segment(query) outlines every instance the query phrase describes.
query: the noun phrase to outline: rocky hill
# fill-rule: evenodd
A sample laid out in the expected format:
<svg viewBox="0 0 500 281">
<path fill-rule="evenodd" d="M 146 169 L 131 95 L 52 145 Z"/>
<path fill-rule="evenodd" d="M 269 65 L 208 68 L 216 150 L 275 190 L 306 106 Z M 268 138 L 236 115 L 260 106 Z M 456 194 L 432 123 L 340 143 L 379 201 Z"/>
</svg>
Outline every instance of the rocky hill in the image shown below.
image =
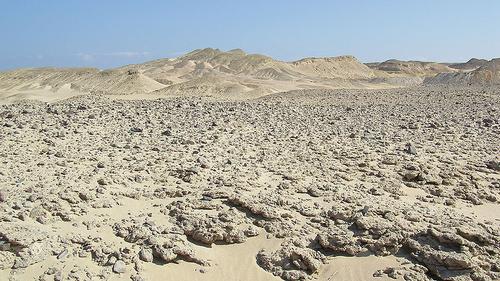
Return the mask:
<svg viewBox="0 0 500 281">
<path fill-rule="evenodd" d="M 473 70 L 478 69 L 478 68 L 483 66 L 488 63 L 488 60 L 482 59 L 473 58 L 468 61 L 464 63 L 461 63 L 451 64 L 448 66 L 455 69 L 464 70 Z"/>
<path fill-rule="evenodd" d="M 425 82 L 427 84 L 436 84 L 459 85 L 500 85 L 500 58 L 496 58 L 486 62 L 480 67 L 474 70 L 470 71 L 454 73 L 442 73 L 430 78 L 426 79 Z"/>
<path fill-rule="evenodd" d="M 393 59 L 380 63 L 375 63 L 369 64 L 370 68 L 389 73 L 387 74 L 410 76 L 422 76 L 424 77 L 433 76 L 440 73 L 444 73 L 455 72 L 456 70 L 451 68 L 446 65 L 434 62 L 408 61 L 402 61 Z"/>
</svg>

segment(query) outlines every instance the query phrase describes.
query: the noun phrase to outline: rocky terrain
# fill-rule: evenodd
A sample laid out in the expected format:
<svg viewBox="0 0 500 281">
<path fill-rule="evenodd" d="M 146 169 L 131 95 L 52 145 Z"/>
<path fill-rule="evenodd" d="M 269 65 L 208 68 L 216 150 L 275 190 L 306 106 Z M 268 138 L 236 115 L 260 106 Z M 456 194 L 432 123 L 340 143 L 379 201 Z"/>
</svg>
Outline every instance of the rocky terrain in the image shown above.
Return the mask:
<svg viewBox="0 0 500 281">
<path fill-rule="evenodd" d="M 483 61 L 471 60 L 464 66 L 466 67 L 473 68 L 465 71 L 454 73 L 440 73 L 433 77 L 429 77 L 425 80 L 425 84 L 432 84 L 449 85 L 476 86 L 480 85 L 485 86 L 485 85 L 498 87 L 500 84 L 500 59 L 496 58 L 489 61 Z M 477 66 L 476 69 L 472 67 Z"/>
<path fill-rule="evenodd" d="M 212 97 L 176 97 L 166 94 L 160 100 L 129 100 L 93 93 L 50 103 L 26 100 L 0 106 L 0 280 L 165 280 L 313 280 L 500 280 L 500 183 L 499 134 L 500 92 L 498 88 L 415 87 L 383 90 L 357 90 L 301 89 L 236 101 L 225 101 Z M 165 61 L 153 62 L 159 67 L 113 70 L 110 74 L 121 71 L 131 78 L 108 89 L 119 92 L 140 82 L 145 92 L 170 90 L 158 84 L 175 86 L 186 82 L 169 79 L 206 71 L 230 72 L 245 68 L 250 76 L 287 78 L 294 71 L 315 76 L 330 72 L 332 63 L 323 59 L 321 68 L 310 68 L 311 59 L 265 70 L 266 58 L 255 57 L 250 61 L 260 61 L 257 69 L 238 51 L 230 52 L 232 64 L 214 51 L 213 55 L 193 53 L 182 69 L 194 69 L 188 73 L 165 76 L 179 70 Z M 69 83 L 74 87 L 98 88 L 99 84 L 75 82 L 74 71 L 66 73 L 64 83 L 27 71 L 23 75 L 35 75 L 40 87 L 57 87 Z M 3 74 L 2 83 L 19 88 L 19 74 Z M 358 71 L 347 74 L 368 79 L 374 74 L 368 67 L 358 66 Z M 92 70 L 78 70 L 88 79 L 109 74 Z M 191 64 L 209 57 L 205 65 Z"/>
</svg>

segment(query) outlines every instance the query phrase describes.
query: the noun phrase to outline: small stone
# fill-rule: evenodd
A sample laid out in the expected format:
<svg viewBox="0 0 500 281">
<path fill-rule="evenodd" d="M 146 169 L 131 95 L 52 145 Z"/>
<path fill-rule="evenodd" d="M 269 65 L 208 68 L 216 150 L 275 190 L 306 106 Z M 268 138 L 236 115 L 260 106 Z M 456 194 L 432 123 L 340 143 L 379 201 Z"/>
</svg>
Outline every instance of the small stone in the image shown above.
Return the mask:
<svg viewBox="0 0 500 281">
<path fill-rule="evenodd" d="M 117 260 L 114 264 L 112 270 L 116 273 L 124 273 L 126 271 L 126 267 L 125 263 L 121 260 Z"/>
<path fill-rule="evenodd" d="M 58 254 L 57 259 L 63 259 L 67 257 L 69 252 L 67 251 L 69 250 L 65 249 L 63 251 Z"/>
<path fill-rule="evenodd" d="M 48 268 L 45 272 L 45 274 L 50 275 L 55 275 L 53 274 L 57 273 L 57 269 L 55 267 L 52 267 Z"/>
<path fill-rule="evenodd" d="M 416 147 L 410 143 L 409 142 L 406 146 L 405 152 L 407 152 L 407 153 L 412 155 L 416 155 L 417 153 Z"/>
<path fill-rule="evenodd" d="M 3 202 L 5 202 L 7 199 L 7 192 L 4 190 L 0 190 L 0 203 Z"/>
<path fill-rule="evenodd" d="M 138 183 L 141 183 L 145 180 L 143 176 L 141 175 L 135 175 L 134 177 L 134 181 Z"/>
<path fill-rule="evenodd" d="M 57 271 L 54 275 L 54 281 L 61 281 L 63 280 L 62 271 L 58 270 L 60 271 Z"/>
<path fill-rule="evenodd" d="M 373 277 L 382 277 L 384 273 L 383 272 L 382 270 L 378 270 L 373 273 Z"/>
<path fill-rule="evenodd" d="M 106 180 L 103 178 L 100 179 L 96 182 L 100 185 L 107 185 L 108 184 L 107 180 Z"/>
<path fill-rule="evenodd" d="M 172 134 L 170 130 L 166 130 L 162 132 L 161 135 L 164 136 L 171 136 Z"/>
<path fill-rule="evenodd" d="M 117 259 L 115 256 L 110 256 L 108 259 L 108 260 L 106 264 L 108 265 L 112 265 L 116 263 Z"/>
<path fill-rule="evenodd" d="M 371 188 L 369 191 L 369 193 L 376 196 L 380 196 L 384 194 L 383 190 L 378 188 Z"/>
<path fill-rule="evenodd" d="M 205 168 L 210 168 L 210 165 L 206 158 L 202 157 L 199 157 L 197 160 L 197 161 L 200 165 L 202 168 L 207 169 Z"/>
<path fill-rule="evenodd" d="M 496 161 L 492 160 L 487 162 L 486 163 L 487 168 L 497 171 L 500 171 L 500 161 Z"/>
<path fill-rule="evenodd" d="M 397 163 L 397 161 L 395 157 L 388 156 L 386 157 L 382 160 L 382 162 L 383 164 L 388 165 L 396 165 Z"/>
<path fill-rule="evenodd" d="M 143 132 L 143 129 L 138 127 L 134 127 L 130 129 L 131 132 L 138 133 Z"/>
<path fill-rule="evenodd" d="M 131 275 L 131 280 L 134 281 L 145 281 L 146 279 L 139 275 L 133 275 L 132 277 Z"/>
<path fill-rule="evenodd" d="M 404 175 L 404 179 L 407 181 L 413 181 L 417 179 L 417 178 L 420 174 L 420 172 L 418 171 L 407 171 Z"/>
<path fill-rule="evenodd" d="M 139 258 L 143 261 L 148 262 L 152 262 L 153 260 L 153 253 L 151 249 L 149 248 L 142 248 L 140 252 L 139 253 Z"/>
</svg>

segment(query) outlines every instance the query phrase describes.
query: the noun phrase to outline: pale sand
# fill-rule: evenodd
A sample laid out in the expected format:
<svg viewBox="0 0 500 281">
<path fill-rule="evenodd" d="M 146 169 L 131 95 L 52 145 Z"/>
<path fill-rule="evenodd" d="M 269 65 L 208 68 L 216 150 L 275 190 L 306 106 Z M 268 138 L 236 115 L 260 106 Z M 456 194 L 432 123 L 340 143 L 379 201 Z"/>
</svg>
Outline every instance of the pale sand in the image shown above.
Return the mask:
<svg viewBox="0 0 500 281">
<path fill-rule="evenodd" d="M 249 239 L 246 243 L 227 245 L 214 245 L 210 248 L 195 246 L 196 252 L 202 257 L 211 261 L 211 267 L 204 267 L 191 263 L 183 261 L 176 263 L 159 266 L 153 263 L 145 263 L 141 275 L 148 280 L 182 281 L 203 280 L 211 281 L 220 280 L 251 281 L 255 280 L 264 281 L 278 281 L 282 279 L 262 270 L 256 263 L 255 256 L 261 249 L 275 250 L 279 248 L 280 239 L 272 238 L 268 239 L 264 233 L 257 237 Z M 318 272 L 317 280 L 338 281 L 350 280 L 363 281 L 378 281 L 402 280 L 402 278 L 393 279 L 386 276 L 372 277 L 375 271 L 389 267 L 397 267 L 402 264 L 394 257 L 378 257 L 374 256 L 360 257 L 346 257 L 340 256 L 331 258 Z M 49 268 L 55 266 L 60 267 L 61 260 L 51 257 L 44 261 L 36 264 L 23 272 L 15 275 L 20 280 L 35 280 Z M 98 272 L 103 269 L 97 265 L 89 258 L 72 257 L 64 260 L 62 273 L 65 277 L 75 268 L 84 267 L 93 272 Z M 8 281 L 9 270 L 0 270 L 0 280 Z M 108 281 L 123 280 L 124 276 L 116 275 L 110 275 Z M 112 238 L 105 235 L 105 239 Z M 120 243 L 117 239 L 115 242 Z"/>
<path fill-rule="evenodd" d="M 76 96 L 88 94 L 88 93 L 79 91 L 72 89 L 70 84 L 64 84 L 63 86 L 55 90 L 50 86 L 46 86 L 42 88 L 31 88 L 25 89 L 19 88 L 7 90 L 0 89 L 0 104 L 7 104 L 25 100 L 33 100 L 51 103 L 74 97 Z"/>
<path fill-rule="evenodd" d="M 277 281 L 282 279 L 263 270 L 257 265 L 255 257 L 260 250 L 264 249 L 272 251 L 277 250 L 283 240 L 262 233 L 242 244 L 218 245 L 213 245 L 209 247 L 193 244 L 193 248 L 199 257 L 210 261 L 211 267 L 203 267 L 193 263 L 182 261 L 177 263 L 160 266 L 154 263 L 145 263 L 141 275 L 149 280 L 176 280 L 180 281 L 203 280 L 235 280 L 242 281 L 263 280 L 273 280 Z M 76 221 L 79 226 L 70 228 L 63 222 L 53 224 L 50 228 L 60 233 L 72 234 L 82 233 L 99 237 L 119 247 L 130 247 L 131 245 L 113 234 L 112 228 L 104 227 L 88 231 L 79 221 L 85 221 L 87 217 L 106 219 L 117 221 L 135 215 L 153 212 L 151 219 L 158 223 L 168 223 L 167 218 L 158 213 L 156 208 L 150 208 L 154 204 L 166 204 L 169 200 L 138 200 L 127 198 L 122 198 L 121 203 L 123 205 L 108 209 L 92 209 L 88 215 Z M 389 267 L 396 267 L 402 265 L 394 256 L 386 257 L 369 256 L 361 257 L 352 257 L 338 256 L 329 258 L 327 263 L 323 265 L 317 275 L 317 279 L 330 281 L 341 280 L 357 280 L 361 281 L 376 280 L 384 281 L 393 279 L 386 276 L 378 277 L 372 277 L 375 271 Z M 35 265 L 28 270 L 16 275 L 21 280 L 34 280 L 48 269 L 62 263 L 53 256 Z M 64 265 L 63 276 L 67 276 L 73 268 L 84 266 L 91 271 L 98 272 L 102 269 L 89 258 L 70 257 L 62 261 Z M 0 280 L 8 280 L 10 270 L 0 270 Z M 111 275 L 108 280 L 124 280 L 118 275 Z"/>
</svg>

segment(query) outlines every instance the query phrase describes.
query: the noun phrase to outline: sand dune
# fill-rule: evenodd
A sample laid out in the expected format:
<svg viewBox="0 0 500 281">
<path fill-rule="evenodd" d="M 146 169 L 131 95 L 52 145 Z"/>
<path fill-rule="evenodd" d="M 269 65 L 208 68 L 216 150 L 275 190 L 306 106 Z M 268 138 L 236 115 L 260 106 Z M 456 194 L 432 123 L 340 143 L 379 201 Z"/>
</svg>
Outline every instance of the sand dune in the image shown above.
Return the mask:
<svg viewBox="0 0 500 281">
<path fill-rule="evenodd" d="M 351 56 L 340 56 L 342 57 L 322 58 L 307 58 L 292 63 L 295 69 L 308 76 L 312 77 L 331 78 L 350 79 L 354 80 L 361 79 L 370 79 L 376 77 L 375 73 L 368 67 L 360 62 L 355 58 Z"/>
<path fill-rule="evenodd" d="M 494 84 L 499 81 L 498 61 L 486 62 L 482 60 L 474 59 L 462 64 L 443 64 L 431 62 L 390 60 L 380 63 L 362 63 L 352 56 L 327 57 L 323 58 L 306 58 L 290 62 L 276 60 L 268 56 L 257 54 L 248 54 L 239 48 L 225 52 L 218 49 L 207 48 L 195 50 L 177 58 L 162 59 L 106 70 L 87 68 L 76 68 L 60 69 L 54 68 L 22 69 L 0 73 L 0 98 L 4 103 L 22 99 L 33 99 L 45 101 L 53 101 L 88 93 L 110 95 L 141 95 L 149 94 L 153 96 L 206 96 L 229 99 L 250 99 L 275 93 L 305 89 L 376 89 L 413 86 L 424 84 Z"/>
<path fill-rule="evenodd" d="M 72 91 L 84 93 L 95 93 L 109 95 L 147 94 L 173 96 L 218 96 L 230 98 L 251 98 L 272 93 L 298 89 L 373 88 L 390 88 L 399 85 L 397 80 L 375 79 L 379 77 L 386 77 L 379 71 L 374 71 L 351 56 L 320 58 L 307 58 L 292 62 L 284 62 L 259 54 L 248 54 L 239 49 L 231 50 L 226 52 L 216 49 L 207 48 L 194 51 L 174 59 L 163 59 L 101 71 L 97 69 L 58 69 L 54 68 L 24 69 L 0 73 L 0 92 L 3 99 L 15 95 L 44 100 L 42 92 L 46 91 L 47 101 L 59 93 L 58 89 L 64 85 L 69 84 Z M 38 95 L 30 95 L 32 91 L 37 91 Z"/>
</svg>

